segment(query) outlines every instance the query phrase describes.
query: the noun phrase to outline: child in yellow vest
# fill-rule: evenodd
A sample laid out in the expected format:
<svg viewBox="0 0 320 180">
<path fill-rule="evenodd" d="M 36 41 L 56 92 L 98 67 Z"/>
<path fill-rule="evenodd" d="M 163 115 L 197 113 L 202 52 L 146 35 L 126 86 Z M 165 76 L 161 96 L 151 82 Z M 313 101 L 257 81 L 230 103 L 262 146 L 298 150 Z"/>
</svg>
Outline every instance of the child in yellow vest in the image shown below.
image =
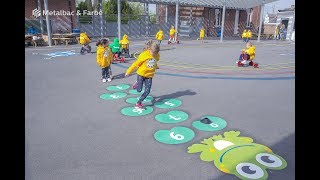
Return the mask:
<svg viewBox="0 0 320 180">
<path fill-rule="evenodd" d="M 200 39 L 203 44 L 204 41 L 205 31 L 203 26 L 200 30 L 199 39 L 199 41 Z"/>
<path fill-rule="evenodd" d="M 152 83 L 152 79 L 154 75 L 157 68 L 157 64 L 160 58 L 160 53 L 159 55 L 160 47 L 157 43 L 153 42 L 152 43 L 150 49 L 148 49 L 141 53 L 138 58 L 127 70 L 125 74 L 125 77 L 129 76 L 133 71 L 137 69 L 137 87 L 136 87 L 138 92 L 142 92 L 143 84 L 145 84 L 145 89 L 143 93 L 140 97 L 136 105 L 135 104 L 135 108 L 143 108 L 142 102 L 149 94 L 151 89 Z"/>
<path fill-rule="evenodd" d="M 128 39 L 128 36 L 125 34 L 124 34 L 122 39 L 121 39 L 119 43 L 120 43 L 121 47 L 121 53 L 124 54 L 129 54 L 129 43 L 130 43 Z"/>
<path fill-rule="evenodd" d="M 242 34 L 243 43 L 244 42 L 248 41 L 247 40 L 247 30 L 245 28 Z"/>
<path fill-rule="evenodd" d="M 169 37 L 170 35 L 169 42 L 174 42 L 175 38 L 174 36 L 175 36 L 176 29 L 175 31 L 174 26 L 171 26 L 171 28 L 169 32 Z"/>
<path fill-rule="evenodd" d="M 158 43 L 160 46 L 163 39 L 164 35 L 164 34 L 162 30 L 160 29 L 157 33 L 155 37 L 158 42 Z"/>
<path fill-rule="evenodd" d="M 145 44 L 145 45 L 142 52 L 144 52 L 151 49 L 151 45 L 153 44 L 153 40 L 148 40 Z M 135 83 L 133 85 L 133 89 L 136 89 L 138 84 L 137 85 L 137 81 L 135 81 Z M 157 65 L 157 69 L 160 69 L 158 67 Z"/>
<path fill-rule="evenodd" d="M 87 35 L 85 32 L 81 32 L 83 33 L 80 33 L 79 42 L 82 46 L 81 50 L 80 51 L 81 55 L 82 53 L 83 55 L 86 50 L 89 54 L 91 51 L 91 46 L 88 44 L 92 41 L 91 40 Z"/>
<path fill-rule="evenodd" d="M 113 54 L 108 46 L 109 46 L 109 40 L 105 38 L 103 38 L 96 43 L 97 48 L 96 57 L 97 64 L 102 68 L 102 82 L 106 83 L 104 82 L 108 81 L 109 83 L 111 80 L 110 76 L 109 71 L 110 66 L 113 60 Z"/>
<path fill-rule="evenodd" d="M 256 49 L 251 42 L 247 42 L 249 43 L 246 43 L 246 49 L 242 49 L 242 52 L 240 56 L 238 61 L 235 63 L 237 63 L 239 67 L 248 66 L 255 66 L 253 67 L 258 68 L 258 64 L 253 62 L 253 60 L 255 56 L 255 49 Z"/>
</svg>

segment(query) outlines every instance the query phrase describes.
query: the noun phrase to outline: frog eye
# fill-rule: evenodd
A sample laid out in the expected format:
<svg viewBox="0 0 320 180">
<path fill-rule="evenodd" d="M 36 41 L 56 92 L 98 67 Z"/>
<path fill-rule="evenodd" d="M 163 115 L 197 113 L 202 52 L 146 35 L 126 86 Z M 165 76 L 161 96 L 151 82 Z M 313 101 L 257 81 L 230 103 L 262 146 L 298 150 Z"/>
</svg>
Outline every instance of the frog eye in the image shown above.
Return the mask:
<svg viewBox="0 0 320 180">
<path fill-rule="evenodd" d="M 272 168 L 280 167 L 283 163 L 281 159 L 276 156 L 272 154 L 266 153 L 261 153 L 256 155 L 256 160 L 261 164 L 267 167 Z"/>
<path fill-rule="evenodd" d="M 236 170 L 240 175 L 246 179 L 258 179 L 264 176 L 264 171 L 258 166 L 254 164 L 250 163 L 241 163 L 236 166 Z"/>
</svg>

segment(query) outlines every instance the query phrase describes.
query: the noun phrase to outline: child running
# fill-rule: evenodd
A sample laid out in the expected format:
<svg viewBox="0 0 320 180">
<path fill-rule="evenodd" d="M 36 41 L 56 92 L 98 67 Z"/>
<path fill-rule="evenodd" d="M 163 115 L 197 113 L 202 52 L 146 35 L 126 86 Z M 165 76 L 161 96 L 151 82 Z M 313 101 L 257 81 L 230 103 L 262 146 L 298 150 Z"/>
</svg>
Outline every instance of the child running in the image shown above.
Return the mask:
<svg viewBox="0 0 320 180">
<path fill-rule="evenodd" d="M 113 60 L 113 55 L 109 47 L 108 48 L 109 42 L 110 41 L 106 38 L 103 38 L 96 43 L 97 48 L 96 57 L 97 64 L 102 68 L 102 82 L 106 83 L 104 82 L 108 81 L 109 83 L 111 80 L 110 76 L 109 71 L 110 66 Z"/>
<path fill-rule="evenodd" d="M 248 66 L 255 66 L 253 67 L 258 68 L 258 64 L 253 62 L 253 60 L 255 56 L 255 47 L 251 42 L 247 42 L 249 43 L 246 43 L 246 48 L 248 49 L 242 49 L 242 52 L 240 56 L 238 61 L 235 63 L 237 63 L 239 67 Z"/>
<path fill-rule="evenodd" d="M 170 38 L 169 37 L 169 42 L 171 42 L 175 40 L 175 37 L 174 37 L 176 30 L 175 31 L 174 26 L 171 26 L 171 28 L 169 32 Z"/>
<path fill-rule="evenodd" d="M 243 42 L 247 42 L 247 30 L 245 28 L 242 34 L 242 36 Z"/>
<path fill-rule="evenodd" d="M 159 45 L 161 45 L 161 43 L 163 39 L 164 35 L 162 29 L 161 29 L 157 32 L 156 36 L 156 40 L 157 40 Z"/>
<path fill-rule="evenodd" d="M 153 42 L 154 41 L 150 40 L 146 42 L 144 48 L 143 47 L 143 52 L 144 52 L 151 49 L 151 46 Z M 137 87 L 137 81 L 135 81 L 135 83 L 133 85 L 133 89 L 136 89 Z M 157 69 L 160 69 L 158 67 L 157 65 Z M 138 80 L 138 77 L 137 78 Z"/>
<path fill-rule="evenodd" d="M 158 44 L 154 42 L 152 42 L 150 49 L 148 49 L 141 53 L 138 58 L 127 70 L 125 74 L 125 77 L 129 76 L 133 71 L 137 69 L 137 91 L 141 93 L 143 86 L 143 84 L 145 84 L 145 88 L 144 92 L 140 97 L 135 107 L 136 108 L 142 109 L 143 107 L 142 102 L 149 94 L 151 89 L 152 83 L 152 79 L 154 75 L 157 68 L 157 62 L 158 62 L 160 58 L 160 54 L 159 53 L 160 49 Z"/>
<path fill-rule="evenodd" d="M 204 27 L 203 27 L 200 29 L 199 40 L 201 40 L 202 43 L 204 43 L 204 39 L 205 33 Z"/>
</svg>

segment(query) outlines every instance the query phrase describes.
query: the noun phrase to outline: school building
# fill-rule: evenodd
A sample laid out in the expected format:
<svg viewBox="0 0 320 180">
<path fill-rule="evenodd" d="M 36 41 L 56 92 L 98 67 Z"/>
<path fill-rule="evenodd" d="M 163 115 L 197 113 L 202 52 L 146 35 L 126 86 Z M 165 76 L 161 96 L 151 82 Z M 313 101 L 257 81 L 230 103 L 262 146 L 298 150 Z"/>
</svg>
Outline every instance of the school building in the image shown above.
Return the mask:
<svg viewBox="0 0 320 180">
<path fill-rule="evenodd" d="M 181 30 L 180 34 L 184 35 L 183 29 L 187 29 L 198 20 L 203 21 L 203 25 L 207 36 L 217 36 L 218 29 L 222 28 L 221 27 L 222 19 L 222 15 L 223 9 L 218 7 L 217 8 L 205 7 L 179 6 L 179 12 L 180 30 Z M 259 20 L 261 8 L 258 6 L 253 8 L 245 9 L 226 9 L 225 20 L 225 24 L 224 35 L 225 37 L 241 34 L 244 29 L 250 27 L 255 32 L 259 26 Z M 167 17 L 175 16 L 176 10 L 175 5 L 156 5 L 156 14 L 160 19 L 161 23 L 165 22 Z"/>
<path fill-rule="evenodd" d="M 51 32 L 54 33 L 60 30 L 64 32 L 71 32 L 73 28 L 77 28 L 77 16 L 69 15 L 62 15 L 61 14 L 57 15 L 50 15 Z M 35 17 L 32 13 L 35 9 L 44 11 L 44 0 L 25 0 L 25 25 L 27 30 L 28 26 L 32 25 L 37 28 L 40 33 L 40 23 L 39 19 L 40 17 Z M 47 0 L 48 4 L 48 11 L 51 12 L 56 11 L 57 13 L 56 14 L 60 12 L 76 12 L 76 4 L 75 0 Z M 44 14 L 42 17 L 43 18 L 44 26 L 45 26 L 44 31 L 46 31 L 46 17 Z"/>
</svg>

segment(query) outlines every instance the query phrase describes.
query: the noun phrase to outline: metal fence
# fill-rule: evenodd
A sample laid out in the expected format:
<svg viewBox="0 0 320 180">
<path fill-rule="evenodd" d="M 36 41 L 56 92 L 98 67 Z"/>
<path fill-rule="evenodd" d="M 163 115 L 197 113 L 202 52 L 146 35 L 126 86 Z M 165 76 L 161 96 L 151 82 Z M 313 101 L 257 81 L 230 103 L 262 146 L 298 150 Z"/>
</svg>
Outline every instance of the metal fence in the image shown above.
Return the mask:
<svg viewBox="0 0 320 180">
<path fill-rule="evenodd" d="M 32 26 L 38 30 L 38 33 L 41 33 L 41 28 L 40 21 L 37 19 L 25 19 L 25 33 L 27 33 L 29 27 Z M 46 22 L 47 21 L 43 20 L 43 28 L 44 34 L 47 34 L 47 29 Z"/>
<path fill-rule="evenodd" d="M 130 37 L 136 38 L 143 37 L 154 37 L 157 32 L 161 29 L 164 31 L 164 38 L 168 40 L 170 27 L 175 25 L 175 16 L 170 16 L 166 17 L 162 16 L 148 15 L 121 15 L 121 36 L 126 34 Z M 103 36 L 112 37 L 117 37 L 118 33 L 117 14 L 105 14 L 102 16 L 74 16 L 77 22 L 74 28 L 80 29 L 80 31 L 85 32 L 91 37 L 99 37 Z M 178 26 L 179 37 L 195 39 L 199 36 L 200 28 L 205 27 L 205 35 L 208 37 L 220 37 L 221 31 L 221 22 L 217 23 L 214 18 L 208 19 L 201 17 L 192 17 L 188 18 L 180 16 Z M 238 28 L 235 28 L 234 20 L 233 22 L 231 17 L 226 17 L 224 28 L 224 37 L 231 37 L 240 38 L 243 30 L 246 28 L 246 23 L 242 21 L 238 23 Z M 51 20 L 50 21 L 52 33 L 56 33 L 57 30 L 67 26 L 66 24 L 70 23 L 69 19 L 60 18 Z M 32 25 L 40 31 L 40 23 L 38 19 L 25 19 L 25 29 Z M 259 30 L 252 25 L 251 24 L 251 29 L 255 37 Z M 45 20 L 44 23 L 44 33 L 46 34 L 47 30 Z M 70 32 L 71 28 L 66 31 Z"/>
<path fill-rule="evenodd" d="M 165 38 L 169 38 L 169 33 L 170 27 L 175 25 L 175 17 L 173 16 L 163 17 L 165 16 L 145 15 L 121 15 L 121 35 L 126 34 L 131 37 L 153 37 L 161 28 L 165 34 Z M 189 19 L 179 17 L 179 21 L 178 26 L 179 35 L 182 37 L 196 38 L 199 36 L 199 32 L 202 27 L 204 27 L 206 32 L 206 36 L 211 37 L 219 37 L 220 33 L 221 26 L 216 24 L 215 24 L 214 20 L 208 20 L 202 17 L 193 17 Z M 79 21 L 79 30 L 87 32 L 91 37 L 101 36 L 101 21 L 100 23 L 101 17 L 99 16 L 94 16 L 92 17 L 78 17 Z M 109 14 L 103 16 L 103 36 L 112 36 L 116 37 L 118 32 L 117 18 L 117 14 Z M 233 36 L 240 37 L 241 32 L 245 29 L 245 24 L 239 23 L 237 33 L 234 32 L 234 23 L 230 23 L 226 22 L 224 29 L 224 36 L 229 37 Z"/>
</svg>

